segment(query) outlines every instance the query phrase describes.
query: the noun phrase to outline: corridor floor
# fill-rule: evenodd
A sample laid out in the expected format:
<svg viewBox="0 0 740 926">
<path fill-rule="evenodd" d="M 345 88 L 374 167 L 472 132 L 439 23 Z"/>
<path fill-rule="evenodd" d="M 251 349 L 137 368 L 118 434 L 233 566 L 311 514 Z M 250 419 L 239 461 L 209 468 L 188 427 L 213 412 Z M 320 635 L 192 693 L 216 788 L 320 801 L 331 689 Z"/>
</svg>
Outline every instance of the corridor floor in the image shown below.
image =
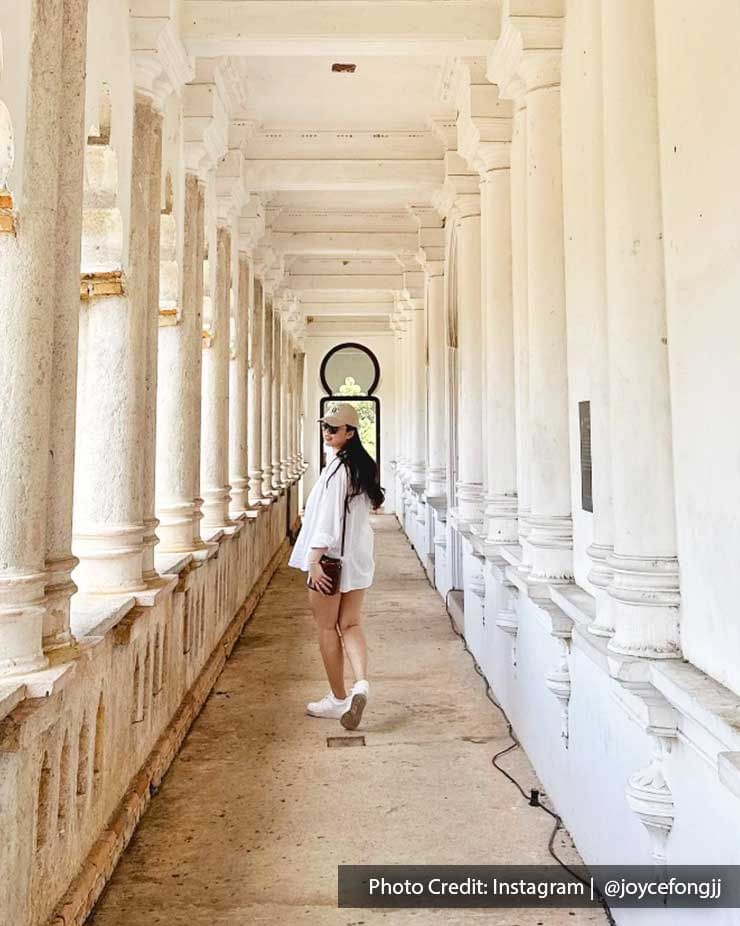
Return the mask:
<svg viewBox="0 0 740 926">
<path fill-rule="evenodd" d="M 529 807 L 511 784 L 491 766 L 491 756 L 508 743 L 504 721 L 485 696 L 484 686 L 450 626 L 441 599 L 428 585 L 418 561 L 393 517 L 375 518 L 377 574 L 365 608 L 370 655 L 371 698 L 360 731 L 368 744 L 363 748 L 327 748 L 327 736 L 347 735 L 337 722 L 306 717 L 305 703 L 327 691 L 307 604 L 303 574 L 284 566 L 278 571 L 125 854 L 89 923 L 99 926 L 294 926 L 369 926 L 373 923 L 453 924 L 484 923 L 518 926 L 605 923 L 604 913 L 584 910 L 366 910 L 335 907 L 338 863 L 551 863 L 546 847 L 553 823 L 545 813 Z M 525 756 L 518 749 L 501 761 L 528 788 L 537 783 Z M 562 858 L 579 861 L 565 833 L 555 841 Z"/>
</svg>

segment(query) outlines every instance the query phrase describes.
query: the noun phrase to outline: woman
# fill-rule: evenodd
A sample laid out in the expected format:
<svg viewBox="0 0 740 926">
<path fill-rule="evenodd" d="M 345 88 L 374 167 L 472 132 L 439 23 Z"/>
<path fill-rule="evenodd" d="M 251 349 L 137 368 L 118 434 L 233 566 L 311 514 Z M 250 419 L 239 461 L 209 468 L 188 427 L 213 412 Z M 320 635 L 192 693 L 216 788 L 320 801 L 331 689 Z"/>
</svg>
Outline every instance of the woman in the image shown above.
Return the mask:
<svg viewBox="0 0 740 926">
<path fill-rule="evenodd" d="M 359 437 L 359 423 L 356 409 L 346 402 L 337 406 L 335 412 L 321 419 L 324 443 L 333 453 L 308 497 L 302 527 L 288 564 L 309 573 L 309 603 L 318 628 L 320 650 L 331 690 L 324 698 L 307 704 L 307 713 L 313 716 L 338 719 L 346 729 L 357 729 L 369 695 L 366 667 L 367 660 L 366 643 L 361 623 L 361 609 L 366 589 L 371 585 L 374 573 L 373 536 L 368 514 L 383 504 L 384 492 L 379 484 L 377 465 L 364 448 Z M 330 596 L 331 581 L 319 563 L 324 554 L 342 559 L 340 591 Z M 346 652 L 356 681 L 348 695 L 344 679 L 344 656 Z"/>
</svg>

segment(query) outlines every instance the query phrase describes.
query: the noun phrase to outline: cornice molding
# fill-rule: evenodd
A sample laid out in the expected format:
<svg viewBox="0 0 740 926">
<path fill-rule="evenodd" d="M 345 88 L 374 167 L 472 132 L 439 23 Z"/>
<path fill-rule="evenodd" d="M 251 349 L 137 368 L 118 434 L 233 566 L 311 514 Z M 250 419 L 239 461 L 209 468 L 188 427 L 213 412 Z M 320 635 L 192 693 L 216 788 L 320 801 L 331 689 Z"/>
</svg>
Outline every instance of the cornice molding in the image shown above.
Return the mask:
<svg viewBox="0 0 740 926">
<path fill-rule="evenodd" d="M 513 108 L 510 101 L 502 99 L 497 86 L 467 70 L 467 78 L 462 87 L 458 116 L 458 150 L 471 168 L 483 176 L 489 170 L 508 167 L 510 163 L 510 143 L 512 135 L 512 124 Z"/>
<path fill-rule="evenodd" d="M 129 19 L 129 32 L 135 89 L 151 96 L 156 106 L 160 107 L 171 93 L 181 93 L 186 83 L 193 79 L 194 69 L 170 16 L 150 17 L 131 15 Z"/>
<path fill-rule="evenodd" d="M 522 13 L 509 12 L 503 21 L 501 34 L 492 53 L 488 58 L 487 71 L 488 79 L 500 87 L 501 96 L 506 99 L 515 100 L 527 92 L 550 86 L 559 85 L 560 78 L 564 25 L 564 13 L 561 3 L 543 5 L 543 15 L 537 15 L 528 8 Z M 512 2 L 511 7 L 519 7 Z"/>
</svg>

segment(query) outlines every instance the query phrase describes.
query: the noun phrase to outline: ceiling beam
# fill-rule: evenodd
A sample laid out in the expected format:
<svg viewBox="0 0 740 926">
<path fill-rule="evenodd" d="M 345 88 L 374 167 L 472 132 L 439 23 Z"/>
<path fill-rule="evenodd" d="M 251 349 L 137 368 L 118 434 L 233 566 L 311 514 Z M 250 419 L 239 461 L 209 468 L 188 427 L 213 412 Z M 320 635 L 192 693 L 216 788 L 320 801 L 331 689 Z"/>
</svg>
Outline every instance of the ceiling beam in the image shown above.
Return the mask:
<svg viewBox="0 0 740 926">
<path fill-rule="evenodd" d="M 319 159 L 297 160 L 248 160 L 244 162 L 243 181 L 245 188 L 253 192 L 314 191 L 328 190 L 335 191 L 403 191 L 413 195 L 416 191 L 442 188 L 445 179 L 444 164 L 443 160 L 323 160 Z"/>
<path fill-rule="evenodd" d="M 386 55 L 487 56 L 500 32 L 500 9 L 497 0 L 396 0 L 349 2 L 345 0 L 186 0 L 182 5 L 182 34 L 190 54 L 211 57 L 221 55 L 329 55 L 344 63 L 354 55 Z"/>
<path fill-rule="evenodd" d="M 395 234 L 379 232 L 356 233 L 348 232 L 311 232 L 273 232 L 269 239 L 269 246 L 275 250 L 288 255 L 307 255 L 320 257 L 330 255 L 339 257 L 360 255 L 367 256 L 384 256 L 393 255 L 405 251 L 415 251 L 418 246 L 418 235 L 410 233 L 399 233 Z"/>
<path fill-rule="evenodd" d="M 403 275 L 377 274 L 297 275 L 290 273 L 286 280 L 286 287 L 297 292 L 308 291 L 349 291 L 366 290 L 387 292 L 392 291 L 400 291 L 403 287 Z"/>
</svg>

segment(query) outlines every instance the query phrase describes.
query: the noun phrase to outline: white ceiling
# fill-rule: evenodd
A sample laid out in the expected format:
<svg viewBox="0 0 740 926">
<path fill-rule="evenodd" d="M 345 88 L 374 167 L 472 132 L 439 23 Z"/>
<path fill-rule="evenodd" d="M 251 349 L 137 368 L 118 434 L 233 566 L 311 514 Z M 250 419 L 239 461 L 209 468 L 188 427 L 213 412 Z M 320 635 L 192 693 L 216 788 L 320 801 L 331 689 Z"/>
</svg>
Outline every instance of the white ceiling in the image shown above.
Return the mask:
<svg viewBox="0 0 740 926">
<path fill-rule="evenodd" d="M 421 57 L 353 57 L 350 53 L 348 62 L 341 58 L 339 63 L 356 63 L 356 73 L 333 73 L 331 69 L 337 58 L 315 57 L 254 57 L 244 59 L 251 106 L 254 114 L 263 126 L 334 130 L 362 130 L 377 131 L 399 129 L 426 130 L 429 118 L 446 114 L 436 95 L 443 63 L 441 59 Z"/>
<path fill-rule="evenodd" d="M 244 184 L 267 204 L 272 246 L 283 256 L 288 275 L 284 284 L 297 291 L 307 313 L 322 319 L 311 326 L 356 333 L 352 325 L 376 325 L 394 311 L 396 294 L 406 286 L 399 254 L 407 265 L 418 247 L 418 224 L 408 206 L 430 206 L 444 181 L 444 143 L 437 133 L 441 122 L 454 125 L 456 115 L 441 92 L 451 58 L 486 55 L 498 33 L 499 3 L 495 0 L 205 0 L 182 0 L 182 28 L 189 53 L 206 57 L 237 56 L 249 106 L 245 114 L 257 126 L 245 148 Z M 357 65 L 354 73 L 332 73 L 333 63 Z"/>
</svg>

